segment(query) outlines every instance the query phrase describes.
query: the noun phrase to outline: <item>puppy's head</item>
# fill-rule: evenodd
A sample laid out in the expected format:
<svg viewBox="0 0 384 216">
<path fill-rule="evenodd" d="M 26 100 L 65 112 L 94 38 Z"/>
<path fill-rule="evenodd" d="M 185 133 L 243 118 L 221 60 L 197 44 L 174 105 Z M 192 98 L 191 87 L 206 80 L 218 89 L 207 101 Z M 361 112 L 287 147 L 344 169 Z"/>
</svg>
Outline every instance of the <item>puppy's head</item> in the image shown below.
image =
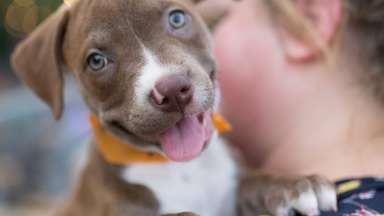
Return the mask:
<svg viewBox="0 0 384 216">
<path fill-rule="evenodd" d="M 33 89 L 36 94 L 50 106 L 56 118 L 60 118 L 63 108 L 63 71 L 70 71 L 77 80 L 82 95 L 90 110 L 94 113 L 105 128 L 129 143 L 142 148 L 154 148 L 164 152 L 170 159 L 178 161 L 190 160 L 201 152 L 212 133 L 210 115 L 215 99 L 215 67 L 211 51 L 210 37 L 206 26 L 193 9 L 199 1 L 185 0 L 79 0 L 68 6 L 63 6 L 42 24 L 24 41 L 16 49 L 12 57 L 12 61 L 15 71 L 22 80 Z"/>
</svg>

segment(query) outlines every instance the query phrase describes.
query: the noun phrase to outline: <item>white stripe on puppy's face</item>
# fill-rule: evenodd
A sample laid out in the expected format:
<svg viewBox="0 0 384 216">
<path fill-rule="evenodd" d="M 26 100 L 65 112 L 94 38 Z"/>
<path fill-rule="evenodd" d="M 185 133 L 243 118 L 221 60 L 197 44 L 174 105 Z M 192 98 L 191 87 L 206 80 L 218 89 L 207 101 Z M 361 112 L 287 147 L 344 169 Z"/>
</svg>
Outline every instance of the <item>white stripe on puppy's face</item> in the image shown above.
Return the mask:
<svg viewBox="0 0 384 216">
<path fill-rule="evenodd" d="M 143 109 L 148 111 L 153 109 L 149 102 L 149 96 L 158 81 L 167 76 L 174 74 L 185 73 L 186 76 L 190 70 L 189 75 L 194 88 L 193 98 L 191 103 L 185 110 L 186 113 L 195 113 L 202 112 L 209 108 L 209 101 L 213 98 L 214 92 L 213 85 L 208 75 L 199 63 L 192 57 L 184 53 L 180 52 L 179 57 L 184 54 L 183 58 L 184 60 L 183 64 L 179 65 L 173 64 L 162 64 L 157 56 L 149 49 L 144 47 L 143 50 L 144 65 L 139 72 L 135 87 L 135 92 L 136 104 Z"/>
<path fill-rule="evenodd" d="M 147 48 L 143 48 L 144 65 L 142 69 L 139 71 L 139 75 L 138 79 L 136 83 L 135 90 L 136 97 L 140 105 L 144 105 L 148 104 L 148 98 L 150 93 L 155 86 L 156 82 L 160 80 L 161 78 L 171 74 L 171 70 L 166 66 L 160 63 L 159 59 Z"/>
</svg>

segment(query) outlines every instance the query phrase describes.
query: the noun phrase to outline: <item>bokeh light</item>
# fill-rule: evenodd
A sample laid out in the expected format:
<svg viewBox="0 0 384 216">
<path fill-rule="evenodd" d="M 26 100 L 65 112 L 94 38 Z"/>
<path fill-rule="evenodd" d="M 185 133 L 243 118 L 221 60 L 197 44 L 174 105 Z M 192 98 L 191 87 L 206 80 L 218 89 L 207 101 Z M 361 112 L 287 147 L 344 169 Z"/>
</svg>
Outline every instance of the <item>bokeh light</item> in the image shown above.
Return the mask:
<svg viewBox="0 0 384 216">
<path fill-rule="evenodd" d="M 29 33 L 45 18 L 55 10 L 58 5 L 63 2 L 64 1 L 53 0 L 11 0 L 6 3 L 6 8 L 3 19 L 3 25 L 6 31 L 13 36 L 22 36 Z M 68 0 L 64 0 L 65 4 L 69 4 L 73 1 Z"/>
<path fill-rule="evenodd" d="M 69 6 L 70 4 L 71 6 L 71 3 L 75 0 L 63 0 L 64 3 Z"/>
<path fill-rule="evenodd" d="M 63 2 L 63 0 L 0 0 L 0 92 L 7 88 L 11 85 L 16 84 L 16 78 L 12 72 L 10 64 L 10 54 L 17 43 L 36 28 L 44 19 L 55 11 Z"/>
<path fill-rule="evenodd" d="M 6 12 L 4 22 L 5 20 L 5 26 L 8 33 L 12 34 L 29 33 L 34 29 L 38 22 L 38 17 L 39 13 L 38 8 L 36 4 L 33 0 L 14 0 L 8 7 Z"/>
</svg>

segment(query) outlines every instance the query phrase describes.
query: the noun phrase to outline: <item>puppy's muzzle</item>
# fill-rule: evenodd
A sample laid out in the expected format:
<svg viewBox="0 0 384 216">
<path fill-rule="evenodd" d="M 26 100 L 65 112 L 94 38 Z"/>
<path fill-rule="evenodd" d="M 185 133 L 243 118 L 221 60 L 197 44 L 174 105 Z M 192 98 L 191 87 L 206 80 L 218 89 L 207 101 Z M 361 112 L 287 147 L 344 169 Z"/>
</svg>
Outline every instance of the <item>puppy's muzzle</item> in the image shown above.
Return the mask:
<svg viewBox="0 0 384 216">
<path fill-rule="evenodd" d="M 185 109 L 191 102 L 193 97 L 194 91 L 192 83 L 190 79 L 185 75 L 170 75 L 158 81 L 155 86 L 151 92 L 150 96 L 150 100 L 152 104 L 155 108 L 160 110 L 164 112 L 177 112 L 184 113 Z"/>
</svg>

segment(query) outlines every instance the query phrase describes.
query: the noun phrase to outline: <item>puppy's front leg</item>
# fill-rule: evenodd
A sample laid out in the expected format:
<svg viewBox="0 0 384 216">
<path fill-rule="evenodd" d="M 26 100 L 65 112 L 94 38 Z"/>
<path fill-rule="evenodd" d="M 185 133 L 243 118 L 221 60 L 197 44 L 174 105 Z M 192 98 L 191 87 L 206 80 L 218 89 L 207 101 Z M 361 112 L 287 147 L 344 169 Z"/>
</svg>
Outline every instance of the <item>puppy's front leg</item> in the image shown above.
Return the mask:
<svg viewBox="0 0 384 216">
<path fill-rule="evenodd" d="M 240 182 L 238 204 L 238 215 L 243 216 L 253 216 L 259 214 L 270 214 L 278 216 L 286 216 L 291 215 L 297 212 L 303 215 L 307 215 L 311 216 L 318 215 L 320 211 L 337 211 L 337 203 L 336 192 L 334 184 L 322 177 L 318 176 L 312 176 L 296 178 L 279 177 L 254 173 L 244 177 Z"/>
</svg>

